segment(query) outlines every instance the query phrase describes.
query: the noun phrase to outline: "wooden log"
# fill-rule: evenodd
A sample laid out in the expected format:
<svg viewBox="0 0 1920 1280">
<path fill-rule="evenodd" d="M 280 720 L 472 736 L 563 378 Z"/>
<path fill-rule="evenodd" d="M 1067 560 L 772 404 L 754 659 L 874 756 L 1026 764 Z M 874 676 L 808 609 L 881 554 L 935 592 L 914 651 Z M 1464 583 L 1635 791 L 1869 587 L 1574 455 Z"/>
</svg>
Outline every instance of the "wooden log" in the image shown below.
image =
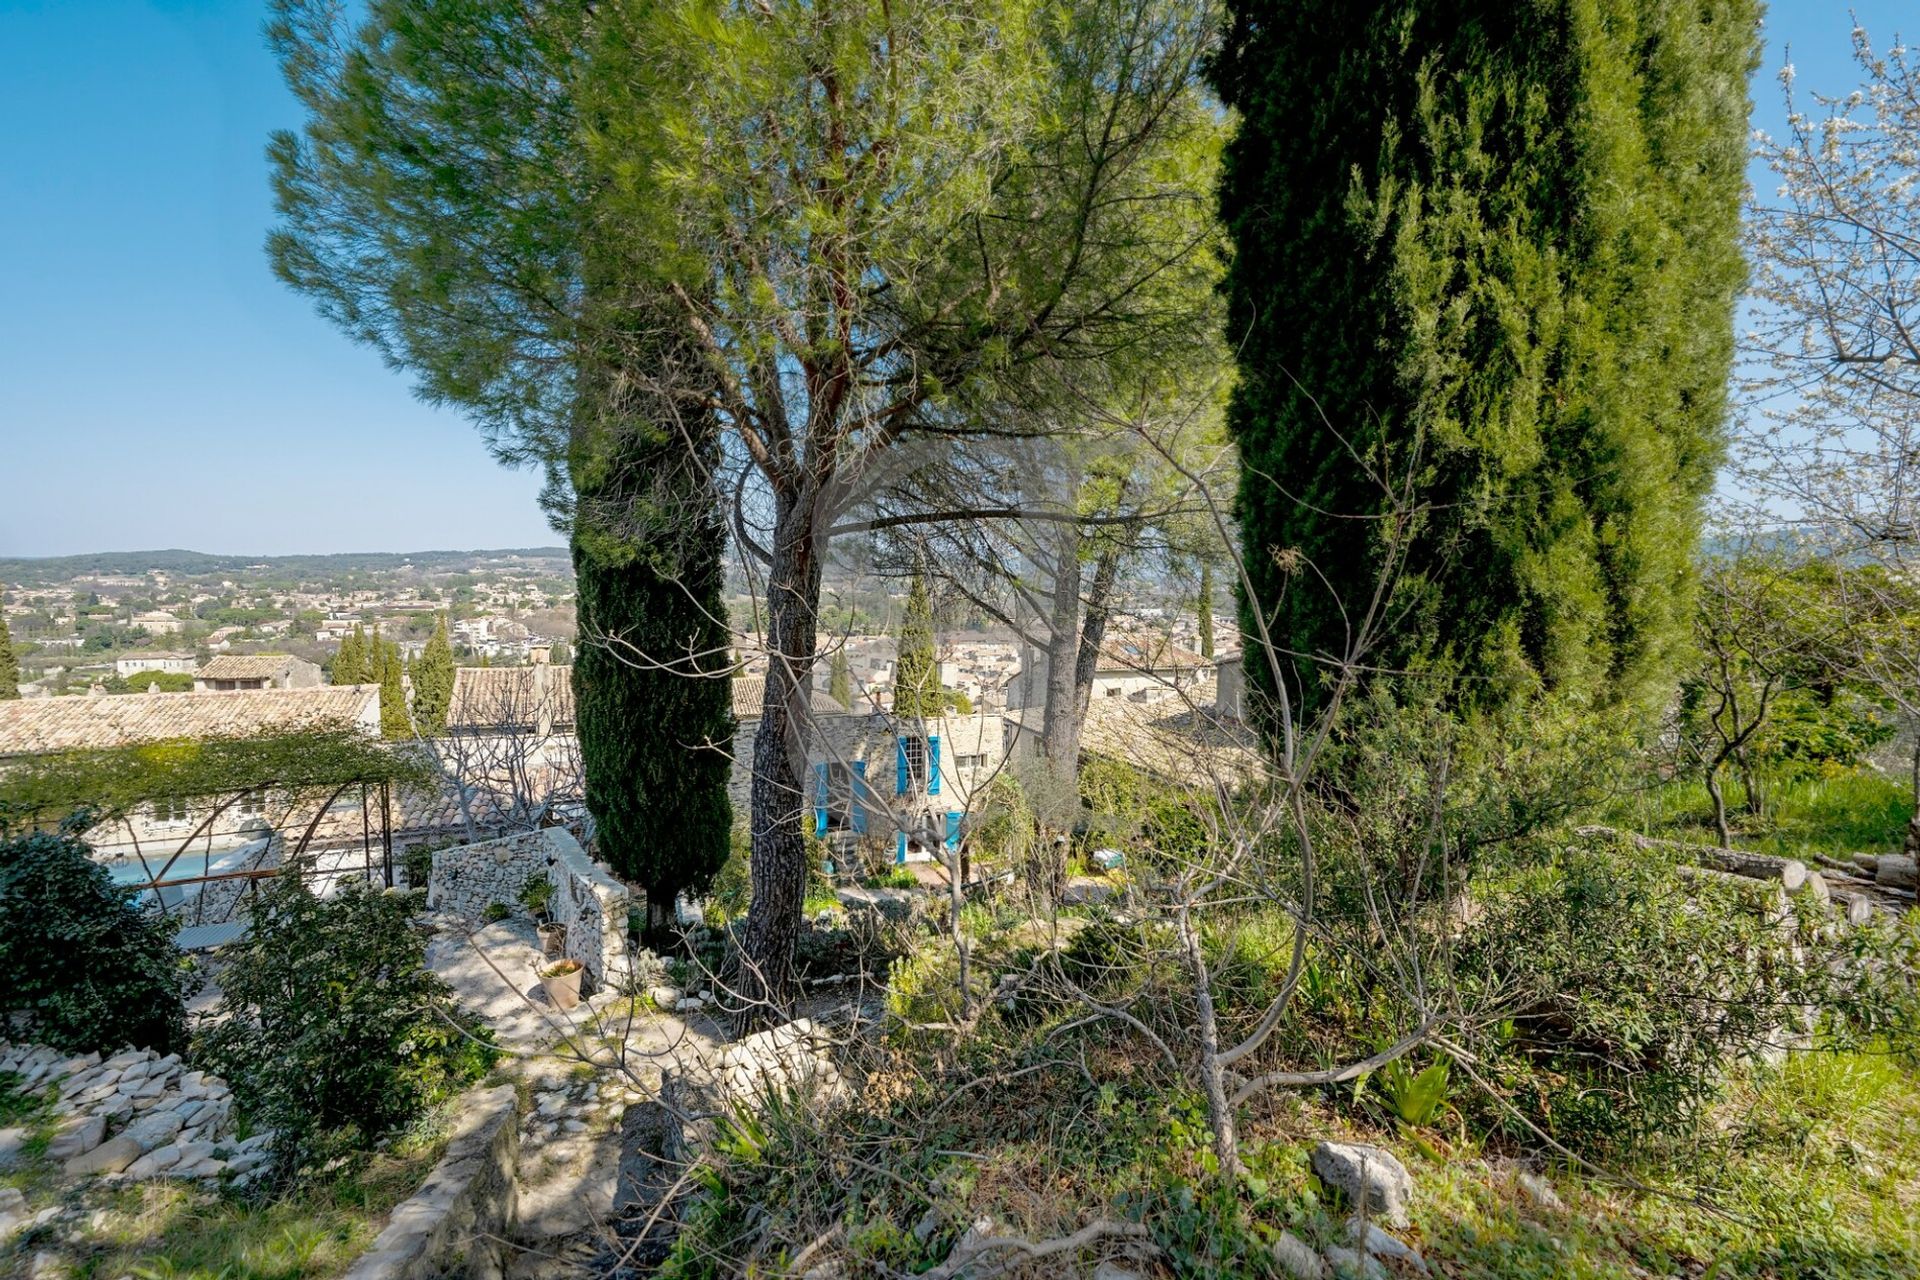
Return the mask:
<svg viewBox="0 0 1920 1280">
<path fill-rule="evenodd" d="M 1824 906 L 1831 902 L 1831 889 L 1826 877 L 1820 872 L 1814 871 L 1809 873 L 1803 887 L 1797 896 Z"/>
<path fill-rule="evenodd" d="M 1835 888 L 1832 892 L 1832 902 L 1835 909 L 1849 926 L 1863 925 L 1871 919 L 1874 909 L 1874 900 L 1870 894 L 1851 889 Z"/>
<path fill-rule="evenodd" d="M 1602 826 L 1589 826 L 1577 829 L 1581 835 L 1623 836 L 1639 848 L 1671 853 L 1697 866 L 1752 879 L 1777 881 L 1790 894 L 1797 894 L 1805 888 L 1810 872 L 1804 862 L 1750 851 L 1732 850 L 1622 832 Z"/>
<path fill-rule="evenodd" d="M 1870 876 L 1877 875 L 1878 856 L 1865 854 L 1854 854 L 1851 860 L 1856 868 Z"/>
<path fill-rule="evenodd" d="M 1683 855 L 1700 866 L 1752 879 L 1778 881 L 1788 894 L 1798 894 L 1807 886 L 1811 873 L 1804 863 L 1797 860 L 1744 851 L 1683 845 Z"/>
<path fill-rule="evenodd" d="M 1912 857 L 1889 855 L 1878 858 L 1875 873 L 1875 883 L 1882 887 L 1915 889 L 1920 876 L 1916 869 L 1916 860 Z"/>
<path fill-rule="evenodd" d="M 1788 912 L 1787 895 L 1780 881 L 1759 879 L 1716 869 L 1682 864 L 1675 868 L 1676 873 L 1683 879 L 1697 883 L 1721 885 L 1734 890 L 1741 900 L 1769 914 L 1784 914 Z"/>
</svg>

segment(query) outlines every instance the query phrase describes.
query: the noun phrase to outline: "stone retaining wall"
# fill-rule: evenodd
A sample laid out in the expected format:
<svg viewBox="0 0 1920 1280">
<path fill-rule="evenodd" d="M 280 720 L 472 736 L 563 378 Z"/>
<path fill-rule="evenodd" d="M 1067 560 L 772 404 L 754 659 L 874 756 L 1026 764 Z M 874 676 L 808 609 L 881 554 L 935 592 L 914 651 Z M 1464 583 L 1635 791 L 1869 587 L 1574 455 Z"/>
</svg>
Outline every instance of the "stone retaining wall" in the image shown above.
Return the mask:
<svg viewBox="0 0 1920 1280">
<path fill-rule="evenodd" d="M 500 902 L 516 912 L 524 910 L 519 895 L 530 875 L 545 875 L 556 889 L 548 909 L 554 921 L 566 927 L 565 956 L 579 961 L 587 971 L 590 989 L 608 986 L 623 987 L 645 978 L 634 978 L 627 942 L 627 920 L 634 894 L 590 858 L 565 828 L 551 828 L 434 852 L 429 885 L 429 906 L 479 924 L 491 904 Z"/>
<path fill-rule="evenodd" d="M 387 1226 L 348 1272 L 344 1280 L 421 1280 L 449 1276 L 497 1280 L 505 1274 L 505 1246 L 518 1212 L 515 1185 L 518 1157 L 517 1097 L 513 1084 L 503 1084 L 463 1099 L 461 1122 L 444 1155 L 423 1186 L 391 1212 Z"/>
<path fill-rule="evenodd" d="M 0 1045 L 0 1071 L 19 1073 L 29 1090 L 57 1084 L 56 1129 L 46 1152 L 68 1177 L 96 1176 L 115 1181 L 174 1179 L 216 1184 L 224 1178 L 243 1187 L 265 1171 L 272 1133 L 261 1133 L 241 1142 L 232 1138 L 232 1098 L 226 1083 L 202 1072 L 184 1070 L 178 1054 L 161 1056 L 150 1050 L 129 1050 L 102 1061 L 99 1053 L 74 1057 L 46 1047 Z"/>
</svg>

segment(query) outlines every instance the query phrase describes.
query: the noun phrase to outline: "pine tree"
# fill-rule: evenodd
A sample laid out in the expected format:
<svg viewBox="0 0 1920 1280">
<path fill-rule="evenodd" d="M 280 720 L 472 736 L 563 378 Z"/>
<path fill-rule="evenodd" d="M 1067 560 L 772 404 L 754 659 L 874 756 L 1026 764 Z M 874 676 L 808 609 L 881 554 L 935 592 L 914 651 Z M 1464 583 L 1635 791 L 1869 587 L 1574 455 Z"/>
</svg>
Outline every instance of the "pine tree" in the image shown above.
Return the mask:
<svg viewBox="0 0 1920 1280">
<path fill-rule="evenodd" d="M 377 628 L 374 635 L 374 650 L 379 656 L 377 662 L 380 708 L 380 723 L 382 736 L 389 739 L 402 739 L 412 735 L 412 723 L 408 715 L 404 686 L 401 654 L 397 643 L 379 641 Z"/>
<path fill-rule="evenodd" d="M 412 668 L 413 717 L 422 735 L 432 737 L 443 733 L 451 700 L 455 666 L 444 613 L 437 618 L 435 630 Z"/>
<path fill-rule="evenodd" d="M 844 647 L 835 650 L 830 663 L 829 695 L 843 707 L 852 707 L 852 688 L 849 662 Z"/>
<path fill-rule="evenodd" d="M 1214 82 L 1242 122 L 1228 150 L 1220 206 L 1234 244 L 1228 282 L 1229 334 L 1241 367 L 1228 418 L 1245 466 L 1236 506 L 1253 593 L 1281 648 L 1338 658 L 1383 569 L 1383 539 L 1360 520 L 1389 508 L 1369 474 L 1413 474 L 1422 515 L 1388 615 L 1402 620 L 1368 664 L 1454 672 L 1466 708 L 1516 707 L 1538 691 L 1594 706 L 1657 704 L 1685 635 L 1701 506 L 1721 455 L 1734 302 L 1743 278 L 1739 234 L 1749 73 L 1756 54 L 1756 0 L 1700 6 L 1621 0 L 1555 6 L 1504 0 L 1470 8 L 1420 0 L 1235 0 Z M 1272 683 L 1267 664 L 1248 657 L 1254 690 Z M 1308 674 L 1297 692 L 1312 706 L 1325 684 Z"/>
<path fill-rule="evenodd" d="M 930 719 L 940 715 L 943 702 L 936 655 L 934 625 L 931 603 L 923 574 L 917 571 L 913 577 L 898 638 L 893 705 L 894 715 L 901 719 Z"/>
<path fill-rule="evenodd" d="M 1214 589 L 1213 572 L 1210 562 L 1202 561 L 1197 604 L 1197 626 L 1201 657 L 1211 660 L 1215 655 L 1215 642 L 1213 612 L 1212 608 Z"/>
<path fill-rule="evenodd" d="M 0 617 L 0 700 L 19 699 L 19 678 L 20 670 L 18 658 L 13 648 L 9 629 L 3 617 Z"/>
<path fill-rule="evenodd" d="M 573 660 L 572 649 L 568 642 L 563 640 L 554 642 L 550 654 L 550 662 L 555 666 L 570 666 Z"/>
<path fill-rule="evenodd" d="M 370 665 L 366 647 L 367 641 L 361 626 L 357 623 L 352 631 L 343 637 L 332 664 L 330 679 L 332 684 L 342 686 L 369 683 Z"/>
</svg>

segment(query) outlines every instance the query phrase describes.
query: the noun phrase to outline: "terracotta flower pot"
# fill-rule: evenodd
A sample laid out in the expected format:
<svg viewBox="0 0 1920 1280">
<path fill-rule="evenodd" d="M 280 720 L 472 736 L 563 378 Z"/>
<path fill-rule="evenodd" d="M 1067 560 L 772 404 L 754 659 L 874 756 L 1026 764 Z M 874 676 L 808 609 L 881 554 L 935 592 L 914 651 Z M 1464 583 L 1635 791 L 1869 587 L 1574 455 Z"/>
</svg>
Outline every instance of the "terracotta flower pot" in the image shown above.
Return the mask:
<svg viewBox="0 0 1920 1280">
<path fill-rule="evenodd" d="M 538 934 L 544 956 L 549 960 L 557 960 L 563 955 L 567 930 L 564 924 L 549 922 L 538 925 Z"/>
<path fill-rule="evenodd" d="M 580 1002 L 580 989 L 585 969 L 577 962 L 569 960 L 561 962 L 541 972 L 542 987 L 555 1008 L 565 1010 L 575 1007 Z"/>
</svg>

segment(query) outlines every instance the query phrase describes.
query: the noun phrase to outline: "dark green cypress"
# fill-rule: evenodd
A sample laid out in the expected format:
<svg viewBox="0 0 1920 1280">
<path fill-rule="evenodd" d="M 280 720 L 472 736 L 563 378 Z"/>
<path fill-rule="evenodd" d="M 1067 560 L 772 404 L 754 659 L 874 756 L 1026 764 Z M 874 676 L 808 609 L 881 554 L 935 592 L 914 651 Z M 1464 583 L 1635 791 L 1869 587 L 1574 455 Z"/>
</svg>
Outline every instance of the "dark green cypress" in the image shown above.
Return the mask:
<svg viewBox="0 0 1920 1280">
<path fill-rule="evenodd" d="M 17 655 L 12 645 L 10 633 L 4 618 L 0 618 L 0 700 L 19 699 L 19 679 L 20 669 Z"/>
<path fill-rule="evenodd" d="M 580 406 L 568 468 L 575 497 L 572 542 L 577 594 L 578 642 L 572 672 L 588 806 L 595 819 L 598 854 L 620 874 L 645 888 L 652 927 L 671 922 L 674 901 L 682 891 L 702 892 L 730 854 L 732 818 L 728 789 L 734 728 L 723 557 L 726 532 L 705 476 L 713 459 L 711 430 L 704 456 L 688 450 L 671 408 L 607 372 L 623 356 L 618 351 L 583 357 Z M 662 359 L 650 372 L 670 381 L 672 365 Z"/>
<path fill-rule="evenodd" d="M 1367 661 L 1454 674 L 1465 707 L 1497 710 L 1543 692 L 1591 706 L 1657 701 L 1684 635 L 1701 507 L 1721 455 L 1734 301 L 1744 277 L 1738 241 L 1750 69 L 1756 58 L 1757 0 L 1481 0 L 1236 0 L 1214 83 L 1242 120 L 1227 156 L 1220 207 L 1234 244 L 1228 282 L 1230 341 L 1241 363 L 1229 421 L 1245 466 L 1237 503 L 1249 575 L 1278 647 L 1337 660 L 1382 571 L 1382 523 L 1355 519 L 1392 509 L 1349 446 L 1379 475 L 1410 476 L 1423 513 L 1389 614 L 1395 628 Z M 1243 597 L 1252 689 L 1272 691 Z M 1296 689 L 1310 708 L 1325 689 L 1325 662 Z"/>
</svg>

